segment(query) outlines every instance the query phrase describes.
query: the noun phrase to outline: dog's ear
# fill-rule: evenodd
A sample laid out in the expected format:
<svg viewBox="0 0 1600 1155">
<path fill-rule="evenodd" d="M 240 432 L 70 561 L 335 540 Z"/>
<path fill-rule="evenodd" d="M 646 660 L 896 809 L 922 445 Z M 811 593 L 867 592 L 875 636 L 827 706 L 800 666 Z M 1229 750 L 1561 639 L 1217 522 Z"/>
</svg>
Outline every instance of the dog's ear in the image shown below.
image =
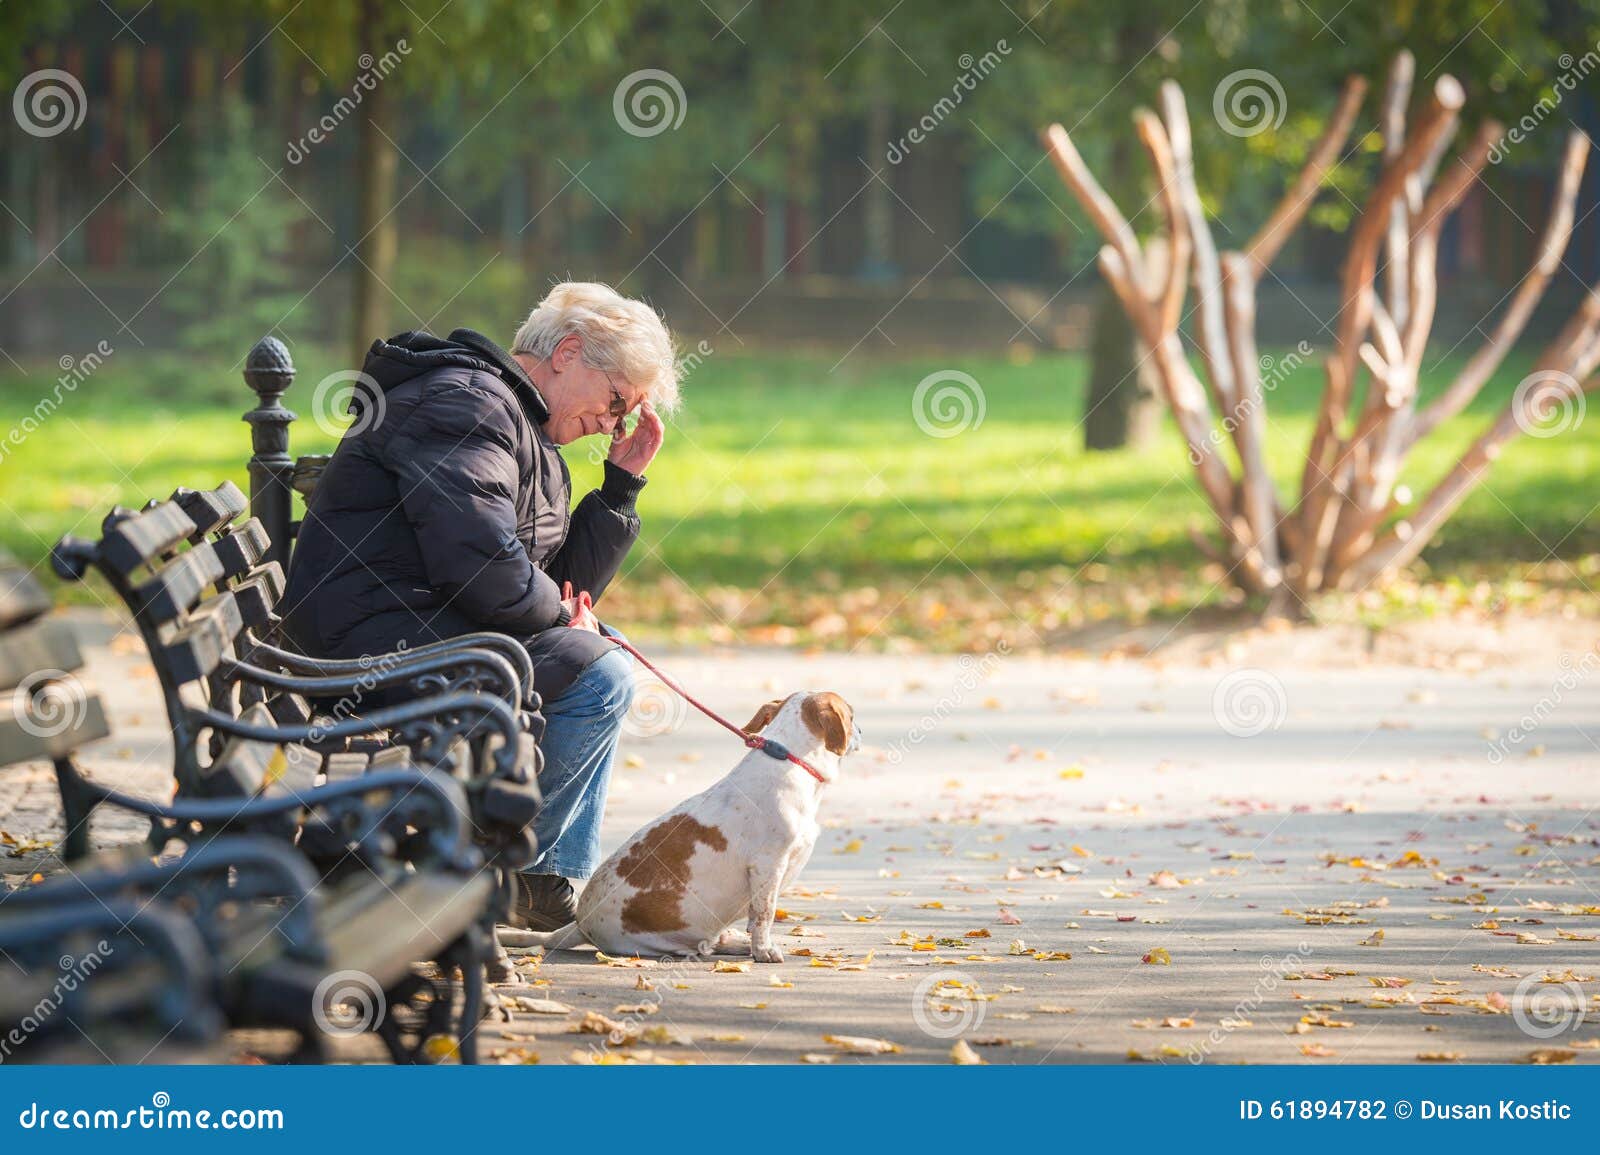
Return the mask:
<svg viewBox="0 0 1600 1155">
<path fill-rule="evenodd" d="M 821 740 L 829 751 L 841 755 L 847 752 L 853 730 L 853 711 L 849 704 L 837 694 L 830 692 L 820 692 L 807 696 L 802 707 L 802 719 L 811 731 Z"/>
<path fill-rule="evenodd" d="M 785 699 L 774 699 L 761 706 L 752 718 L 743 728 L 746 733 L 751 734 L 758 733 L 771 723 L 784 704 Z"/>
</svg>

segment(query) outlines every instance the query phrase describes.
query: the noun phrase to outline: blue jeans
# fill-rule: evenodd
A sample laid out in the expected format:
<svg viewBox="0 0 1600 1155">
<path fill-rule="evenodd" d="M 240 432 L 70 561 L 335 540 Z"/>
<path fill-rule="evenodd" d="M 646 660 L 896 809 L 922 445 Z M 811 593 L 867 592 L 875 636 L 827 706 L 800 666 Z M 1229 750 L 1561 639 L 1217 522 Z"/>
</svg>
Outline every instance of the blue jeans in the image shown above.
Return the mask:
<svg viewBox="0 0 1600 1155">
<path fill-rule="evenodd" d="M 590 664 L 564 692 L 543 704 L 547 724 L 543 742 L 544 768 L 538 779 L 544 802 L 534 824 L 539 854 L 523 873 L 560 876 L 577 881 L 589 878 L 600 865 L 600 829 L 608 785 L 622 722 L 631 704 L 634 689 L 633 660 L 625 651 L 613 650 Z"/>
</svg>

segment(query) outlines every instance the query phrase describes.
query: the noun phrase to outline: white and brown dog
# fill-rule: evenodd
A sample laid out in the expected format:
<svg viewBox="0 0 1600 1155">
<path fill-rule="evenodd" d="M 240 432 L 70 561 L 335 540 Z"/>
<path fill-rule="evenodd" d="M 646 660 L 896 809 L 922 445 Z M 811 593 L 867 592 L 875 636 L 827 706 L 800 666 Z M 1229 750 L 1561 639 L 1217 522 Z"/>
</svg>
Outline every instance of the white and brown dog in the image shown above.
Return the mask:
<svg viewBox="0 0 1600 1155">
<path fill-rule="evenodd" d="M 596 872 L 579 897 L 576 923 L 551 934 L 528 939 L 551 950 L 588 942 L 608 953 L 646 955 L 747 954 L 766 964 L 784 961 L 771 936 L 779 893 L 794 881 L 811 856 L 820 829 L 816 817 L 823 784 L 797 764 L 752 749 L 724 778 L 633 834 Z M 850 706 L 835 693 L 796 693 L 763 705 L 744 730 L 763 733 L 814 767 L 827 783 L 836 779 L 841 757 L 858 749 L 861 741 Z"/>
</svg>

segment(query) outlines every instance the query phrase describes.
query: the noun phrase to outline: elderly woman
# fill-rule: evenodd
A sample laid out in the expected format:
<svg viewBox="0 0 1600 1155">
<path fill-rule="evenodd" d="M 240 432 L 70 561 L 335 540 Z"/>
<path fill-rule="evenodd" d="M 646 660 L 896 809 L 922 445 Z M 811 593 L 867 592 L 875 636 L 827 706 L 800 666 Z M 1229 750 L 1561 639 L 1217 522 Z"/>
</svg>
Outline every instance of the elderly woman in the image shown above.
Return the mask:
<svg viewBox="0 0 1600 1155">
<path fill-rule="evenodd" d="M 288 634 L 310 655 L 333 658 L 378 654 L 487 628 L 521 638 L 530 651 L 547 721 L 542 810 L 535 827 L 540 856 L 518 882 L 512 922 L 530 930 L 555 930 L 575 917 L 572 880 L 586 879 L 599 864 L 599 827 L 619 729 L 632 697 L 631 659 L 602 638 L 595 617 L 569 589 L 600 598 L 640 531 L 635 501 L 664 436 L 660 413 L 676 403 L 678 384 L 671 337 L 655 311 L 600 284 L 564 283 L 551 290 L 518 330 L 509 353 L 474 331 L 460 328 L 444 338 L 413 331 L 373 343 L 363 370 L 378 391 L 338 447 L 309 504 L 293 558 L 284 599 Z M 611 437 L 602 484 L 570 510 L 570 475 L 557 447 L 594 434 Z M 637 410 L 637 425 L 627 434 L 624 419 Z"/>
</svg>

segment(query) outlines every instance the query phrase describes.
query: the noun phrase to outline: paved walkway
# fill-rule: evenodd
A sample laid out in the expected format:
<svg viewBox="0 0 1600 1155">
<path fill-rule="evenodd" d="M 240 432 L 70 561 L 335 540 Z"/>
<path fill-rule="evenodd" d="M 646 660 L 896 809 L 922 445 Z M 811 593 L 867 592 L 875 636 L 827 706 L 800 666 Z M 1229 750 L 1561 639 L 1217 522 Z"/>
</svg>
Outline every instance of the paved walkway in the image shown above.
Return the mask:
<svg viewBox="0 0 1600 1155">
<path fill-rule="evenodd" d="M 762 701 L 798 688 L 833 688 L 854 703 L 867 745 L 824 799 L 825 833 L 778 930 L 787 963 L 721 972 L 707 962 L 641 969 L 567 951 L 521 964 L 527 984 L 502 991 L 512 1018 L 487 1039 L 488 1054 L 503 1060 L 949 1062 L 954 1045 L 988 1062 L 1407 1062 L 1426 1057 L 1469 1062 L 1600 1057 L 1600 676 L 1575 662 L 1467 675 L 1400 668 L 1239 670 L 995 657 L 988 660 L 744 653 L 671 656 L 669 669 L 740 721 Z M 664 716 L 640 717 L 625 744 L 608 807 L 608 845 L 722 774 L 741 753 L 720 730 L 663 700 Z M 154 792 L 164 783 L 160 705 L 137 652 L 95 646 L 91 665 L 112 703 L 118 735 L 87 758 L 91 771 Z M 15 837 L 50 835 L 44 774 L 0 772 L 0 824 Z M 616 1047 L 583 1026 L 636 1039 Z M 1525 714 L 1533 732 L 1513 740 Z"/>
</svg>

